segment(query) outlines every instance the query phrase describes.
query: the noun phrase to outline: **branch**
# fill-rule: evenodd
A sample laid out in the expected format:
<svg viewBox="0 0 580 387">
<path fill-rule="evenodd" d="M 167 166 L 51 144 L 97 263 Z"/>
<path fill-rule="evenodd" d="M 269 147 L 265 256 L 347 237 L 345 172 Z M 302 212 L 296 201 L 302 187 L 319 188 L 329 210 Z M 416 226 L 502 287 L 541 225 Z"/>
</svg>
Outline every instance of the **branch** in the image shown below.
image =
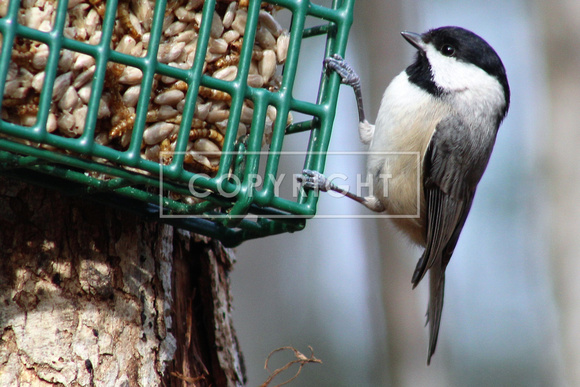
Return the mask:
<svg viewBox="0 0 580 387">
<path fill-rule="evenodd" d="M 281 373 L 288 369 L 295 364 L 300 364 L 299 368 L 294 376 L 288 380 L 273 387 L 278 387 L 289 383 L 298 377 L 302 369 L 306 364 L 311 363 L 316 363 L 320 364 L 323 362 L 321 360 L 314 357 L 313 348 L 310 346 L 307 347 L 310 349 L 311 353 L 310 357 L 308 358 L 303 354 L 296 349 L 289 346 L 287 346 L 276 349 L 269 354 L 265 362 L 265 368 L 270 374 L 269 378 L 259 387 L 268 387 L 272 380 L 276 377 Z M 284 350 L 289 350 L 293 352 L 296 359 L 289 362 L 282 367 L 277 369 L 273 372 L 269 370 L 268 365 L 271 358 L 275 353 L 283 351 Z"/>
</svg>

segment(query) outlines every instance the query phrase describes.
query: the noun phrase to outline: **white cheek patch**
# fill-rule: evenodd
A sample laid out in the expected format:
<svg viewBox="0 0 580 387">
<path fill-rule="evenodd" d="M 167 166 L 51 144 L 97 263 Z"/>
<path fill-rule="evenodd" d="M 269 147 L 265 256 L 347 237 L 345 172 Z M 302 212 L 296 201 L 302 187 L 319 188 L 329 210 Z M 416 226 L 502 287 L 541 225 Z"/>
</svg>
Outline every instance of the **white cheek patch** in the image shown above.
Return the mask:
<svg viewBox="0 0 580 387">
<path fill-rule="evenodd" d="M 460 61 L 453 57 L 447 57 L 441 54 L 432 44 L 426 45 L 426 54 L 431 67 L 434 83 L 446 92 L 465 92 L 463 97 L 468 98 L 476 98 L 486 105 L 500 108 L 505 104 L 503 87 L 495 77 L 490 75 L 482 69 L 473 64 Z"/>
</svg>

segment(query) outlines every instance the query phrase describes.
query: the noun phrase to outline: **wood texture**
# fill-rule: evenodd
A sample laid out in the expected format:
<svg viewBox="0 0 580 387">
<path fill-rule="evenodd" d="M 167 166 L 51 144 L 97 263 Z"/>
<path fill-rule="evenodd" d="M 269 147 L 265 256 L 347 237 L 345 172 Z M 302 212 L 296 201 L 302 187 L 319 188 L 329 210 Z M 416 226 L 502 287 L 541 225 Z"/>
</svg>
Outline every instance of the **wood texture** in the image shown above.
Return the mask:
<svg viewBox="0 0 580 387">
<path fill-rule="evenodd" d="M 231 320 L 231 304 L 228 273 L 232 266 L 232 254 L 217 242 L 161 223 L 145 221 L 139 217 L 81 198 L 74 198 L 12 180 L 0 179 L 0 386 L 27 383 L 42 386 L 60 385 L 99 386 L 192 386 L 233 386 L 243 384 L 243 365 Z"/>
</svg>

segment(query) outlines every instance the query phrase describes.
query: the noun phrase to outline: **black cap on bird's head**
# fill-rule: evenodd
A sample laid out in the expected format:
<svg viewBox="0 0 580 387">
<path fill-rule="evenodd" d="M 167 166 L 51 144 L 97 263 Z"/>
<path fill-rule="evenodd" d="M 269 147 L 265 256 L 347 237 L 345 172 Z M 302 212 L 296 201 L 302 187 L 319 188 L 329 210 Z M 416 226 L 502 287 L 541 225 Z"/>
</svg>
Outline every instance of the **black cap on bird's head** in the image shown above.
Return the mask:
<svg viewBox="0 0 580 387">
<path fill-rule="evenodd" d="M 496 52 L 484 39 L 472 32 L 460 27 L 440 27 L 421 34 L 406 31 L 401 33 L 404 38 L 418 50 L 417 60 L 407 70 L 409 76 L 414 78 L 415 83 L 419 84 L 434 95 L 442 92 L 432 81 L 431 67 L 427 57 L 427 53 L 429 46 L 433 47 L 441 56 L 454 58 L 458 61 L 475 65 L 483 70 L 488 74 L 496 78 L 503 88 L 506 105 L 503 114 L 507 113 L 510 99 L 510 90 L 504 65 Z"/>
</svg>

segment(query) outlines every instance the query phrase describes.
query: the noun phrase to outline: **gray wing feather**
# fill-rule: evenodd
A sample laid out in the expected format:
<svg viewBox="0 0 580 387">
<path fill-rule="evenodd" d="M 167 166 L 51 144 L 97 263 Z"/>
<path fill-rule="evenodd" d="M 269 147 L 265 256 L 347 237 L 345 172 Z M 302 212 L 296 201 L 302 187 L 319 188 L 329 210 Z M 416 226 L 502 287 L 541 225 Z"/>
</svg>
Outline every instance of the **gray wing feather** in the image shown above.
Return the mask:
<svg viewBox="0 0 580 387">
<path fill-rule="evenodd" d="M 435 350 L 442 314 L 445 279 L 445 270 L 453 252 L 470 209 L 477 185 L 484 171 L 492 149 L 494 140 L 488 141 L 489 146 L 481 149 L 473 146 L 473 141 L 480 140 L 469 137 L 469 130 L 458 116 L 452 115 L 442 120 L 437 126 L 424 157 L 423 168 L 423 175 L 426 210 L 426 244 L 424 253 L 418 262 L 412 279 L 413 287 L 417 286 L 428 270 L 430 271 L 430 297 L 427 315 L 430 333 L 428 364 Z"/>
</svg>

